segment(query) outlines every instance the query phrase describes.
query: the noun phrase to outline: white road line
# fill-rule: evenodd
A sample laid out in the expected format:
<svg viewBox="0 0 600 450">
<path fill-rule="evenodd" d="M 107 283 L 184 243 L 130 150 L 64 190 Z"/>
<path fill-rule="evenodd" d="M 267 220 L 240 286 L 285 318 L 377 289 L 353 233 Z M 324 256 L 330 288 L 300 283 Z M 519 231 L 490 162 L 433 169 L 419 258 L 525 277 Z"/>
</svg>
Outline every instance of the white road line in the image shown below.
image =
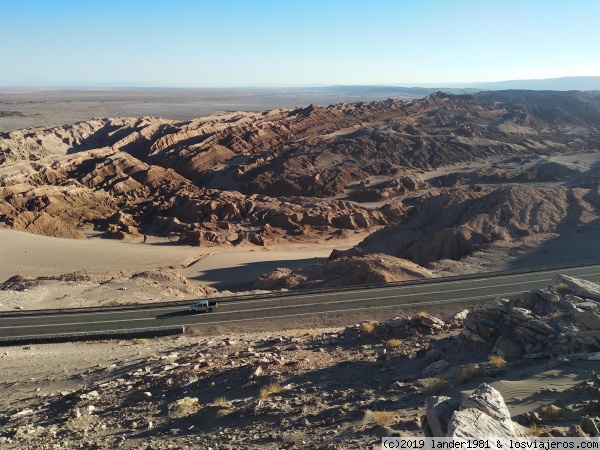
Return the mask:
<svg viewBox="0 0 600 450">
<path fill-rule="evenodd" d="M 214 316 L 249 313 L 253 312 L 274 310 L 277 309 L 288 309 L 302 307 L 313 307 L 317 306 L 369 301 L 374 300 L 384 300 L 392 298 L 412 297 L 455 292 L 460 292 L 477 289 L 481 290 L 482 288 L 465 288 L 441 291 L 410 294 L 394 295 L 375 297 L 332 301 L 326 302 L 313 302 L 305 304 L 297 304 L 274 306 L 263 308 L 257 308 L 210 313 Z M 154 317 L 144 317 L 142 318 L 120 319 L 115 320 L 86 322 L 57 324 L 17 325 L 2 327 L 0 329 L 17 328 L 33 328 L 43 326 L 65 326 L 70 325 L 72 326 L 126 322 L 161 320 Z M 476 297 L 462 297 L 446 299 L 432 302 L 444 302 L 468 300 L 472 298 L 490 298 L 491 295 L 513 295 L 516 293 L 503 293 L 499 294 L 494 294 L 480 295 Z M 489 286 L 485 288 L 506 287 L 531 283 L 537 281 L 524 281 L 523 282 L 501 285 Z M 408 306 L 419 304 L 418 302 L 412 302 L 399 305 L 388 306 L 387 305 L 376 307 L 370 306 L 375 309 L 383 307 Z M 347 309 L 344 311 L 352 311 L 356 309 Z M 202 324 L 206 322 L 200 322 L 197 324 Z M 325 312 L 335 312 L 333 311 L 322 311 Z M 363 309 L 362 307 L 355 310 Z"/>
<path fill-rule="evenodd" d="M 416 293 L 398 294 L 376 297 L 365 297 L 346 300 L 341 300 L 322 302 L 320 303 L 324 304 L 347 303 L 352 302 L 376 300 L 380 299 L 412 297 L 460 292 L 475 290 L 489 289 L 535 283 L 542 280 L 529 280 L 518 282 L 487 286 L 480 286 L 456 289 Z M 75 315 L 81 316 L 113 314 L 130 314 L 136 312 L 131 310 L 123 311 L 118 310 L 114 311 L 90 312 L 64 314 L 58 314 L 50 316 L 33 316 L 35 318 L 56 317 L 72 317 Z M 259 302 L 269 301 L 273 302 L 308 298 L 313 300 L 321 295 L 304 295 L 302 296 L 262 299 L 245 302 L 240 302 L 245 304 Z M 212 313 L 216 315 L 258 311 L 266 308 L 252 308 L 239 310 Z M 150 316 L 142 319 L 119 319 L 111 321 L 94 321 L 85 323 L 105 323 L 141 320 L 151 320 L 154 316 Z M 150 311 L 148 312 L 175 310 L 182 310 L 182 306 L 177 306 L 153 309 L 141 309 L 137 311 Z M 299 303 L 294 304 L 268 307 L 268 309 L 274 309 L 299 306 L 307 306 L 319 303 L 311 303 L 307 304 Z M 383 289 L 366 290 L 356 291 L 366 294 L 370 294 L 373 292 L 394 290 L 394 286 Z M 33 318 L 30 316 L 7 316 L 6 319 L 15 319 L 24 320 Z M 578 275 L 584 277 L 600 275 L 600 273 Z M 11 327 L 0 327 L 0 329 L 6 329 Z M 509 295 L 507 294 L 491 294 L 494 295 Z M 32 326 L 41 326 L 39 325 L 29 325 Z"/>
<path fill-rule="evenodd" d="M 387 308 L 389 309 L 409 306 L 430 305 L 448 302 L 457 302 L 489 298 L 489 296 L 476 296 L 471 297 L 447 300 L 429 301 L 412 303 L 408 305 L 404 304 L 394 305 L 385 305 L 373 307 L 365 307 L 327 311 L 320 311 L 304 313 L 283 315 L 257 317 L 241 319 L 234 319 L 222 321 L 204 322 L 185 324 L 182 326 L 196 326 L 209 325 L 226 324 L 232 322 L 238 322 L 269 319 L 276 319 L 302 316 L 320 314 L 341 313 L 365 310 L 383 309 Z M 67 324 L 56 324 L 52 326 L 71 325 L 84 325 L 89 323 L 84 322 L 83 323 Z M 103 323 L 126 322 L 130 320 L 116 320 L 118 321 L 98 322 L 93 323 Z M 4 328 L 23 328 L 36 327 L 33 325 L 24 326 L 6 327 Z M 506 295 L 513 295 L 521 293 L 520 291 L 503 294 Z M 121 331 L 124 329 L 115 329 L 113 330 L 100 330 L 103 331 Z M 147 319 L 132 319 L 131 321 L 149 320 Z M 264 308 L 265 312 L 272 308 Z M 9 336 L 12 337 L 21 337 L 19 336 Z"/>
<path fill-rule="evenodd" d="M 479 282 L 496 278 L 510 278 L 537 275 L 552 273 L 585 269 L 587 268 L 577 267 L 576 268 L 562 269 L 552 269 L 535 273 L 530 272 L 508 275 L 502 275 L 461 280 L 441 282 L 424 283 L 420 284 L 408 285 L 387 286 L 371 289 L 367 288 L 334 292 L 328 292 L 293 296 L 293 298 L 310 298 L 320 296 L 328 296 L 340 294 L 352 294 L 364 292 L 367 290 L 372 293 L 384 290 L 395 289 L 393 288 L 402 289 L 418 288 L 421 286 L 428 286 L 436 284 L 443 285 L 449 285 Z M 274 299 L 254 299 L 244 300 L 240 298 L 240 302 L 248 303 L 265 301 Z M 600 273 L 595 273 L 579 275 L 577 277 L 600 275 Z M 589 266 L 587 269 L 598 268 L 599 266 Z M 535 282 L 537 280 L 530 280 L 531 282 Z M 510 283 L 514 284 L 518 283 Z"/>
<path fill-rule="evenodd" d="M 257 320 L 285 318 L 319 314 L 336 313 L 340 313 L 364 310 L 368 310 L 390 308 L 410 306 L 429 305 L 448 302 L 450 300 L 441 300 L 437 301 L 430 301 L 414 303 L 408 305 L 404 304 L 396 305 L 386 305 L 374 307 L 366 307 L 329 311 L 321 311 L 287 315 L 240 319 L 234 319 L 222 322 L 206 322 L 187 324 L 182 325 L 184 326 L 213 325 L 220 324 L 225 324 L 231 322 L 237 322 Z M 475 297 L 470 297 L 462 299 L 452 299 L 457 302 L 470 300 L 485 299 L 489 296 L 477 296 Z M 515 295 L 521 293 L 521 291 L 515 292 L 504 294 L 505 295 Z"/>
</svg>

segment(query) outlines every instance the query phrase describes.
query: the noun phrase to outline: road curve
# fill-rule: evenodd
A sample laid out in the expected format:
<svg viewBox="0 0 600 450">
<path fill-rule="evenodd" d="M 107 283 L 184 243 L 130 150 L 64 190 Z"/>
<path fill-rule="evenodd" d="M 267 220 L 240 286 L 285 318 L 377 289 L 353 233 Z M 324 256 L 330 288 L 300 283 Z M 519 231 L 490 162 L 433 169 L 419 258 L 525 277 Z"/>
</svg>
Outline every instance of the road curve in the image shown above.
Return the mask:
<svg viewBox="0 0 600 450">
<path fill-rule="evenodd" d="M 351 290 L 301 293 L 283 296 L 223 298 L 219 302 L 216 312 L 194 315 L 188 313 L 186 305 L 157 305 L 132 309 L 66 311 L 53 314 L 35 313 L 0 313 L 0 337 L 35 336 L 49 334 L 117 330 L 178 325 L 195 326 L 223 324 L 228 322 L 263 321 L 279 318 L 325 313 L 354 311 L 372 309 L 384 309 L 407 306 L 423 306 L 446 303 L 474 301 L 519 294 L 533 288 L 545 288 L 552 277 L 557 273 L 576 277 L 600 283 L 600 264 L 581 267 L 543 270 L 534 272 L 506 274 L 465 279 L 434 280 L 429 283 L 401 284 Z"/>
</svg>

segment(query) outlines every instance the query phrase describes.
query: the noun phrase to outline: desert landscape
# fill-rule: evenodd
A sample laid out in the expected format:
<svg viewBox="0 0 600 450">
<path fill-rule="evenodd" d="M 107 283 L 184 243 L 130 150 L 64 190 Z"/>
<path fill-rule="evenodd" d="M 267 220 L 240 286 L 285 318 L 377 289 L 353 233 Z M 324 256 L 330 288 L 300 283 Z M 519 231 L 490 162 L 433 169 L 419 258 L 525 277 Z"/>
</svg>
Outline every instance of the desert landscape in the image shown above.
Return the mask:
<svg viewBox="0 0 600 450">
<path fill-rule="evenodd" d="M 383 320 L 367 320 L 341 327 L 322 326 L 334 317 L 323 317 L 297 328 L 299 323 L 272 323 L 269 331 L 231 327 L 224 334 L 200 328 L 178 337 L 63 344 L 41 344 L 2 348 L 0 358 L 4 369 L 0 377 L 4 412 L 0 415 L 0 442 L 3 448 L 34 449 L 73 448 L 191 449 L 196 448 L 378 448 L 384 436 L 438 436 L 461 437 L 510 436 L 599 437 L 600 385 L 597 370 L 600 354 L 598 342 L 600 286 L 558 275 L 549 281 L 549 290 L 530 290 L 512 300 L 502 299 L 456 311 L 461 305 L 438 307 L 433 311 L 406 311 Z M 350 321 L 351 314 L 336 319 Z"/>
<path fill-rule="evenodd" d="M 600 196 L 600 93 L 569 91 L 486 91 L 466 94 L 426 93 L 421 98 L 376 100 L 230 112 L 220 110 L 204 116 L 159 118 L 153 114 L 136 117 L 88 117 L 93 101 L 83 110 L 75 103 L 56 117 L 81 119 L 50 126 L 52 114 L 36 116 L 33 128 L 14 128 L 6 121 L 0 139 L 0 312 L 152 304 L 165 301 L 376 284 L 597 261 Z M 214 327 L 198 326 L 177 337 L 3 347 L 2 351 L 0 442 L 1 448 L 373 448 L 386 436 L 473 436 L 471 414 L 479 414 L 492 431 L 505 435 L 598 436 L 598 374 L 600 287 L 562 275 L 558 268 L 547 289 L 528 291 L 511 298 L 413 308 L 394 308 L 283 319 L 269 323 L 249 322 Z M 492 413 L 472 399 L 483 398 L 495 408 Z"/>
<path fill-rule="evenodd" d="M 599 138 L 600 96 L 595 92 L 491 91 L 465 95 L 435 93 L 423 99 L 344 103 L 324 107 L 280 108 L 259 112 L 219 113 L 187 121 L 156 118 L 97 118 L 66 125 L 13 130 L 0 134 L 0 231 L 7 257 L 0 268 L 3 282 L 14 276 L 35 277 L 59 276 L 85 269 L 82 282 L 93 275 L 124 281 L 140 270 L 169 269 L 194 285 L 193 294 L 212 291 L 205 286 L 231 292 L 329 287 L 593 261 L 600 247 L 597 238 L 600 165 Z M 46 307 L 62 307 L 81 300 L 76 294 L 59 300 L 45 295 Z M 139 302 L 187 295 L 178 286 L 178 293 L 140 295 Z M 106 301 L 87 292 L 85 298 L 95 303 Z M 3 303 L 7 309 L 16 306 L 8 297 Z M 37 286 L 57 282 L 39 279 Z"/>
</svg>

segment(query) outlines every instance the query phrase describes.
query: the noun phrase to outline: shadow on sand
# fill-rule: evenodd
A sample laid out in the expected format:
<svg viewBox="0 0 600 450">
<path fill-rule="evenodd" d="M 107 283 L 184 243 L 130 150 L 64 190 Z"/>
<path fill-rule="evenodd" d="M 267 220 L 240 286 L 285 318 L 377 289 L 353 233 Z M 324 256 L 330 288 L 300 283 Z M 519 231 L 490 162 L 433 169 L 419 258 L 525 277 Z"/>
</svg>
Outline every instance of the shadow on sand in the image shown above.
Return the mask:
<svg viewBox="0 0 600 450">
<path fill-rule="evenodd" d="M 201 283 L 209 283 L 214 287 L 220 290 L 240 291 L 252 289 L 253 285 L 257 278 L 264 274 L 272 271 L 278 268 L 288 268 L 293 270 L 324 262 L 327 258 L 314 258 L 280 260 L 253 262 L 226 268 L 210 269 L 197 276 L 188 277 L 188 278 Z"/>
</svg>

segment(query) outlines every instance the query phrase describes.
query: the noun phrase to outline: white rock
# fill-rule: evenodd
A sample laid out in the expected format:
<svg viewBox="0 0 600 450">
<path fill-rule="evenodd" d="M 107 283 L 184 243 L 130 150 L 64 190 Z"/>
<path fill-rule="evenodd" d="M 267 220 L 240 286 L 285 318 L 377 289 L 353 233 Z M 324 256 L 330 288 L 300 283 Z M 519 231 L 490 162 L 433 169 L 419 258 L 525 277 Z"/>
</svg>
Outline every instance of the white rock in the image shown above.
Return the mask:
<svg viewBox="0 0 600 450">
<path fill-rule="evenodd" d="M 501 394 L 497 390 L 485 383 L 483 383 L 466 399 L 462 402 L 459 409 L 461 410 L 468 409 L 477 409 L 483 412 L 489 416 L 497 420 L 502 421 L 506 420 L 511 421 L 510 413 Z"/>
<path fill-rule="evenodd" d="M 561 284 L 566 284 L 571 292 L 578 296 L 600 301 L 600 286 L 594 283 L 584 280 L 563 275 L 556 275 L 551 282 L 551 286 L 555 287 Z"/>
<path fill-rule="evenodd" d="M 258 366 L 252 373 L 249 378 L 250 379 L 252 379 L 262 375 L 264 372 L 264 371 L 261 366 Z"/>
<path fill-rule="evenodd" d="M 470 408 L 470 409 L 461 410 L 454 413 L 448 427 L 447 437 L 458 438 L 504 437 L 502 436 L 515 437 L 515 430 L 511 423 L 496 420 L 479 410 Z"/>
<path fill-rule="evenodd" d="M 84 394 L 80 394 L 79 397 L 80 399 L 84 400 L 97 398 L 99 397 L 99 393 L 95 390 Z"/>
<path fill-rule="evenodd" d="M 448 427 L 447 437 L 459 438 L 486 437 L 523 437 L 525 433 L 521 426 L 512 422 L 509 411 L 500 393 L 492 387 L 483 383 L 472 393 L 470 397 L 462 402 L 458 411 L 453 414 Z"/>
<path fill-rule="evenodd" d="M 16 418 L 20 417 L 27 416 L 34 414 L 34 411 L 31 409 L 24 409 L 12 415 L 11 418 Z"/>
</svg>

